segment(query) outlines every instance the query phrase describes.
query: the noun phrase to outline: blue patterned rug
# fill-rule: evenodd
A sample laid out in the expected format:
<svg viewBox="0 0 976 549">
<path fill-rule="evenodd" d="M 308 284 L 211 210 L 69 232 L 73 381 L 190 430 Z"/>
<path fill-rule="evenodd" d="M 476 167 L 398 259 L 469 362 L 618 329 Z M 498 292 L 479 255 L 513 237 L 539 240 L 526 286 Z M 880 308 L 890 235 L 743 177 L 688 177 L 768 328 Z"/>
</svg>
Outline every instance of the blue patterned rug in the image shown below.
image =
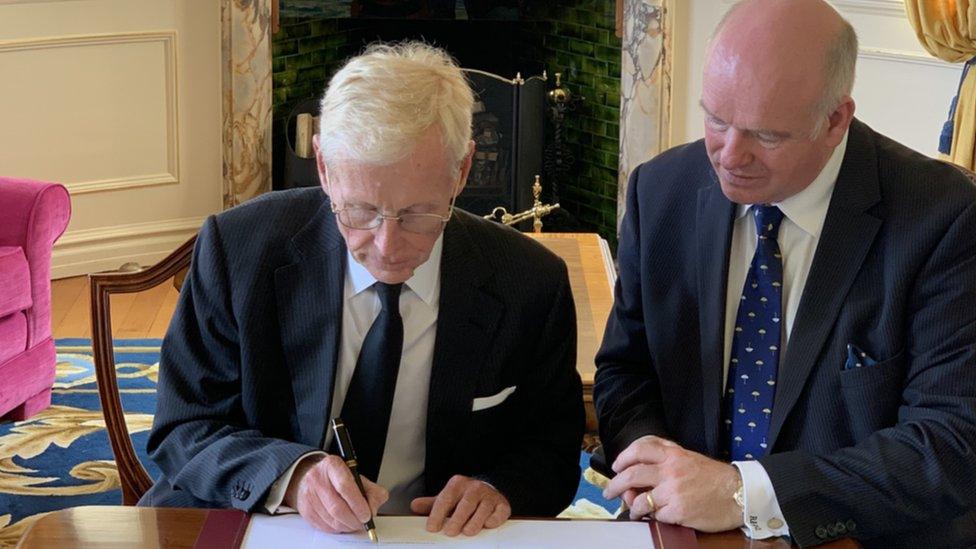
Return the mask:
<svg viewBox="0 0 976 549">
<path fill-rule="evenodd" d="M 57 341 L 57 375 L 52 397 L 52 406 L 27 421 L 0 423 L 0 547 L 12 547 L 29 525 L 45 513 L 59 509 L 84 505 L 118 505 L 121 501 L 120 485 L 99 403 L 89 339 L 62 339 Z M 128 425 L 138 454 L 152 477 L 159 471 L 144 453 L 155 404 L 160 340 L 116 340 L 115 345 L 117 375 Z M 559 516 L 578 518 L 608 518 L 615 515 L 620 503 L 602 499 L 598 477 L 588 468 L 589 454 L 581 451 L 581 465 L 584 471 L 574 503 Z"/>
</svg>

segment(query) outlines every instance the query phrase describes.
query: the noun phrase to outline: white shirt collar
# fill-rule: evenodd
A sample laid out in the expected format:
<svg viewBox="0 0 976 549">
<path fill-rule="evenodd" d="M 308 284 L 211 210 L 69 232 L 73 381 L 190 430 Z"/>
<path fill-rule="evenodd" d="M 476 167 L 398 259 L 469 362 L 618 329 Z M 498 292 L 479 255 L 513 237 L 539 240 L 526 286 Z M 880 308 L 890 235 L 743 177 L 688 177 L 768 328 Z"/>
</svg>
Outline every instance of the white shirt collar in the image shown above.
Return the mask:
<svg viewBox="0 0 976 549">
<path fill-rule="evenodd" d="M 435 293 L 438 284 L 443 243 L 443 232 L 435 242 L 427 261 L 417 267 L 412 277 L 406 281 L 405 285 L 429 306 L 434 307 L 438 297 Z M 347 299 L 357 295 L 371 287 L 377 281 L 364 266 L 357 262 L 351 253 L 347 248 L 347 265 L 346 276 L 351 283 L 352 293 L 346 296 Z"/>
<path fill-rule="evenodd" d="M 849 133 L 845 133 L 841 143 L 834 149 L 830 157 L 821 171 L 811 184 L 798 193 L 778 203 L 774 204 L 797 226 L 810 235 L 819 238 L 825 219 L 834 187 L 844 159 Z M 747 214 L 752 204 L 738 205 L 737 214 L 737 219 Z"/>
</svg>

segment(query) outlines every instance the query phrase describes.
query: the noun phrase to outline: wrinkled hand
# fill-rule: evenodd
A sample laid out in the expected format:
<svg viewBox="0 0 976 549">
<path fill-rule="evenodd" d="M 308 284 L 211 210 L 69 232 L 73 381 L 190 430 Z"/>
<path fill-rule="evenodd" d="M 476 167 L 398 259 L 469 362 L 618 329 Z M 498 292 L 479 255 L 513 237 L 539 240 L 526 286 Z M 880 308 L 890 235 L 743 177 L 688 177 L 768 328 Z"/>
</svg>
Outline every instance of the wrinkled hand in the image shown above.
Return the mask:
<svg viewBox="0 0 976 549">
<path fill-rule="evenodd" d="M 363 524 L 390 498 L 387 490 L 365 478 L 361 477 L 367 496 L 363 497 L 349 468 L 339 456 L 329 455 L 318 461 L 311 459 L 301 463 L 296 469 L 286 491 L 284 503 L 289 506 L 298 510 L 299 514 L 316 527 L 328 533 L 343 533 L 363 530 Z"/>
<path fill-rule="evenodd" d="M 429 515 L 426 526 L 429 532 L 443 531 L 445 535 L 453 537 L 463 532 L 467 536 L 473 536 L 484 528 L 491 529 L 502 525 L 511 516 L 511 508 L 507 499 L 493 487 L 483 481 L 460 475 L 454 475 L 437 497 L 422 497 L 414 499 L 411 503 L 411 510 L 418 515 Z"/>
<path fill-rule="evenodd" d="M 611 468 L 617 473 L 603 493 L 608 499 L 622 496 L 630 507 L 631 518 L 638 518 L 652 513 L 645 494 L 648 490 L 654 503 L 653 518 L 662 522 L 690 527 L 705 532 L 719 532 L 743 526 L 742 512 L 732 497 L 740 481 L 739 471 L 733 465 L 717 461 L 686 449 L 675 443 L 655 436 L 647 436 L 636 440 L 618 456 Z"/>
</svg>

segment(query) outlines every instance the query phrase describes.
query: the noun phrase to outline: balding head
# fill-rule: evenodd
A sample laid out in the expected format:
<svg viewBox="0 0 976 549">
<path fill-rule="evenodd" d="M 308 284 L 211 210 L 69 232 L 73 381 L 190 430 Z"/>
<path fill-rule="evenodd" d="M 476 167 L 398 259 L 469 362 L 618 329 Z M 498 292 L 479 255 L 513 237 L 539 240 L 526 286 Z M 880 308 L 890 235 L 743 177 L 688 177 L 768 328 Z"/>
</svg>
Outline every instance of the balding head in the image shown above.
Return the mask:
<svg viewBox="0 0 976 549">
<path fill-rule="evenodd" d="M 828 37 L 837 31 L 845 22 L 836 10 L 823 0 L 742 0 L 731 7 L 717 27 L 713 35 L 717 37 L 727 28 L 745 30 L 755 34 L 754 38 L 767 37 L 778 37 L 789 42 L 809 44 L 814 40 Z"/>
<path fill-rule="evenodd" d="M 737 66 L 754 68 L 757 77 L 762 78 L 772 75 L 777 82 L 798 84 L 810 91 L 820 90 L 820 96 L 812 107 L 815 114 L 828 114 L 844 97 L 850 95 L 853 87 L 858 46 L 857 35 L 853 28 L 836 10 L 823 0 L 744 0 L 734 5 L 726 14 L 715 30 L 709 46 L 706 63 L 710 62 L 714 53 L 737 58 L 740 62 Z"/>
<path fill-rule="evenodd" d="M 837 145 L 842 142 L 854 114 L 854 102 L 850 97 L 857 51 L 856 36 L 848 23 L 823 0 L 745 0 L 732 8 L 715 32 L 705 63 L 701 102 L 706 114 L 705 138 L 707 151 L 727 197 L 734 202 L 747 204 L 779 202 L 802 191 L 816 178 Z"/>
</svg>

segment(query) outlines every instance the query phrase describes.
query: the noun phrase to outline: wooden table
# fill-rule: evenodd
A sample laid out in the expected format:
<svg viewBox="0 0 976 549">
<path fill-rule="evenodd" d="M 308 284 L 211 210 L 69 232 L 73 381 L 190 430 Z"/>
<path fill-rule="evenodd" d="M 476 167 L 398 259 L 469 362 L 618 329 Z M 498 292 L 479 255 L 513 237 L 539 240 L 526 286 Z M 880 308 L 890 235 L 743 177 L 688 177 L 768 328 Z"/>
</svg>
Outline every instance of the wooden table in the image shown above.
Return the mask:
<svg viewBox="0 0 976 549">
<path fill-rule="evenodd" d="M 578 329 L 577 346 L 577 367 L 583 382 L 584 403 L 587 416 L 587 432 L 596 432 L 597 424 L 592 394 L 595 371 L 595 355 L 601 344 L 607 320 L 613 304 L 613 287 L 616 278 L 609 247 L 596 233 L 525 233 L 530 237 L 538 241 L 564 260 L 567 265 L 576 308 Z"/>
<path fill-rule="evenodd" d="M 40 519 L 24 534 L 17 547 L 24 549 L 121 548 L 125 547 L 142 548 L 193 548 L 210 510 L 198 509 L 142 508 L 125 506 L 90 506 L 66 509 L 50 513 Z M 698 534 L 698 546 L 705 549 L 726 549 L 741 548 L 764 549 L 787 549 L 791 545 L 780 539 L 769 541 L 750 540 L 737 531 L 718 534 Z M 821 546 L 830 549 L 858 548 L 858 544 L 848 539 Z"/>
</svg>

